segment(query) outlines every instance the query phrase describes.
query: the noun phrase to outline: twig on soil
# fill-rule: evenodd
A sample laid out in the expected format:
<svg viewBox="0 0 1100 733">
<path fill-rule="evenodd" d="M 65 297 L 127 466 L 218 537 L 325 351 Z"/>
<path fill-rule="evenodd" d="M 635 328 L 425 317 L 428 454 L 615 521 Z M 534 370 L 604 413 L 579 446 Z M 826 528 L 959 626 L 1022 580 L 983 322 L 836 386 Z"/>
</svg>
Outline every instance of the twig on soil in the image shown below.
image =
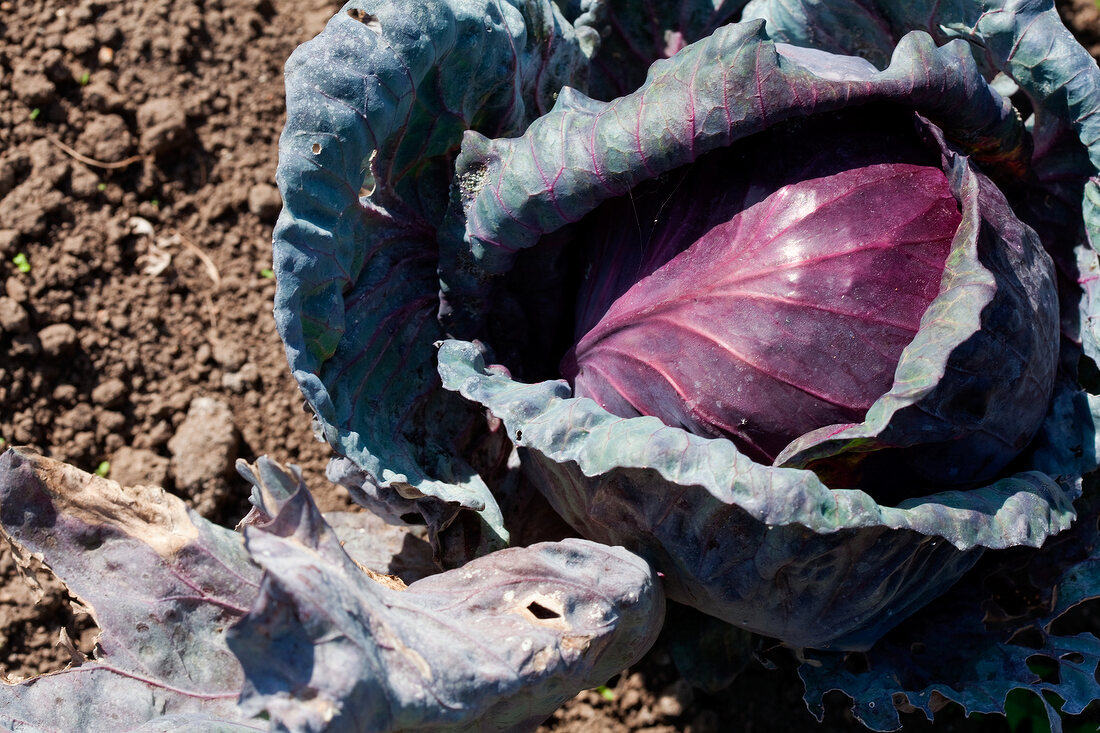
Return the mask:
<svg viewBox="0 0 1100 733">
<path fill-rule="evenodd" d="M 132 156 L 123 160 L 115 162 L 106 162 L 97 160 L 84 155 L 50 135 L 45 135 L 46 139 L 64 152 L 78 161 L 87 165 L 109 170 L 114 170 L 128 167 L 134 163 L 144 160 L 144 156 L 140 155 Z"/>
<path fill-rule="evenodd" d="M 178 237 L 181 243 L 195 254 L 203 264 L 206 271 L 216 287 L 220 287 L 221 280 L 219 271 L 212 259 L 200 248 L 193 242 L 180 232 L 174 229 L 169 229 L 170 233 L 174 236 Z"/>
<path fill-rule="evenodd" d="M 209 292 L 204 293 L 205 304 L 207 308 L 210 322 L 210 333 L 215 341 L 219 339 L 218 320 L 218 311 Z"/>
</svg>

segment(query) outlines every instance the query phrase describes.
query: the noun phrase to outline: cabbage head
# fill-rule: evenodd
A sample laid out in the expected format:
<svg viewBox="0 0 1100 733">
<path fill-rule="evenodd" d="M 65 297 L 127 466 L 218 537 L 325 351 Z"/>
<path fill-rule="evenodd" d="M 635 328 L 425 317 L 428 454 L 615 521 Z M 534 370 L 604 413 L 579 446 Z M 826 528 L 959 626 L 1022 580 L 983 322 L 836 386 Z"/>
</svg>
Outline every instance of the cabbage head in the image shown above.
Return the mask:
<svg viewBox="0 0 1100 733">
<path fill-rule="evenodd" d="M 1000 562 L 1026 552 L 1047 603 L 1005 616 L 1040 628 L 1100 588 L 1094 559 L 1097 508 L 1086 477 L 1096 468 L 1097 244 L 1100 240 L 1100 71 L 1046 3 L 997 0 L 944 2 L 617 0 L 351 0 L 287 65 L 288 122 L 280 143 L 279 185 L 286 204 L 275 232 L 276 322 L 320 435 L 336 449 L 329 476 L 392 523 L 426 523 L 437 560 L 447 566 L 553 534 L 559 515 L 577 536 L 636 552 L 660 574 L 668 597 L 736 626 L 823 654 L 803 672 L 811 695 L 838 683 L 842 652 L 884 649 L 950 606 L 958 636 L 941 639 L 971 662 L 1008 649 L 981 609 Z M 898 644 L 864 677 L 850 673 L 843 688 L 872 704 L 859 715 L 870 725 L 893 726 L 895 693 L 930 712 L 937 693 L 975 710 L 996 709 L 1014 686 L 1056 691 L 1073 712 L 1097 697 L 1095 639 L 1062 652 L 1083 661 L 1083 684 L 1042 682 L 1020 658 L 997 685 L 958 661 L 887 683 L 892 668 L 918 669 Z"/>
</svg>

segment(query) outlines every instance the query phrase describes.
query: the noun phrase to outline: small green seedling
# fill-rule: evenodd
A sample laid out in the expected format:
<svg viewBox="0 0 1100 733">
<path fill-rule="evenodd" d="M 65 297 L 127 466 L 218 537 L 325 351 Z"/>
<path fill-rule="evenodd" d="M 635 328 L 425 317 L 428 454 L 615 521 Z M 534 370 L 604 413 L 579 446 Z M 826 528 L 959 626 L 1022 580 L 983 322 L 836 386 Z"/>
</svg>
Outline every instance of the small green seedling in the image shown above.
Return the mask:
<svg viewBox="0 0 1100 733">
<path fill-rule="evenodd" d="M 19 252 L 12 259 L 13 263 L 19 271 L 25 274 L 31 272 L 31 266 L 25 253 Z"/>
<path fill-rule="evenodd" d="M 2 450 L 6 444 L 7 442 L 5 438 L 0 437 L 0 450 Z"/>
<path fill-rule="evenodd" d="M 97 190 L 101 192 L 105 191 L 107 187 L 107 185 L 105 182 L 101 182 L 97 184 Z"/>
<path fill-rule="evenodd" d="M 80 85 L 85 86 L 90 82 L 90 73 L 86 71 L 80 76 L 79 81 Z"/>
<path fill-rule="evenodd" d="M 274 279 L 275 275 L 273 269 L 269 268 L 264 268 L 260 270 L 260 276 L 266 279 Z"/>
<path fill-rule="evenodd" d="M 601 685 L 595 688 L 595 689 L 600 695 L 603 699 L 609 701 L 615 701 L 615 693 L 609 688 L 605 685 Z"/>
<path fill-rule="evenodd" d="M 100 462 L 95 470 L 95 475 L 102 477 L 107 477 L 110 471 L 110 462 L 105 460 L 105 461 Z"/>
<path fill-rule="evenodd" d="M 39 117 L 41 113 L 41 108 L 33 108 L 29 114 L 29 119 L 33 121 Z"/>
</svg>

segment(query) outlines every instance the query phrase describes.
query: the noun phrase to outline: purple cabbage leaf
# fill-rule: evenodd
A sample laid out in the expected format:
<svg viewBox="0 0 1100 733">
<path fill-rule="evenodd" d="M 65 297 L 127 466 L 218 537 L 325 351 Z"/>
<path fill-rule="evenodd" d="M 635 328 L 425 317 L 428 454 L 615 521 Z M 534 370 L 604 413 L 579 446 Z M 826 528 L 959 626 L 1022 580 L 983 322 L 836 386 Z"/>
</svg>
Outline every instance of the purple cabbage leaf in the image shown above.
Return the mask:
<svg viewBox="0 0 1100 733">
<path fill-rule="evenodd" d="M 938 49 L 921 33 L 910 34 L 897 46 L 890 67 L 880 72 L 864 62 L 772 45 L 758 22 L 727 26 L 652 69 L 645 86 L 607 104 L 563 92 L 554 111 L 537 120 L 521 138 L 488 140 L 470 132 L 458 161 L 457 225 L 442 239 L 443 314 L 457 334 L 488 334 L 500 281 L 543 237 L 599 211 L 599 205 L 723 146 L 736 151 L 736 141 L 793 118 L 866 104 L 903 103 L 943 126 L 943 139 L 930 127 L 962 216 L 942 285 L 892 376 L 893 387 L 875 396 L 864 422 L 851 426 L 821 423 L 778 458 L 785 465 L 814 467 L 815 473 L 765 468 L 720 439 L 700 440 L 677 428 L 684 420 L 611 414 L 553 381 L 528 387 L 483 364 L 485 349 L 448 343 L 439 356 L 444 385 L 489 408 L 525 452 L 527 470 L 556 508 L 583 536 L 636 548 L 665 574 L 670 596 L 744 627 L 801 645 L 861 648 L 948 586 L 976 561 L 975 549 L 1038 544 L 1069 526 L 1077 485 L 1033 473 L 1001 474 L 1043 423 L 1055 379 L 1058 339 L 1056 291 L 1049 258 L 988 178 L 971 170 L 968 160 L 1009 179 L 1028 149 L 1014 111 L 984 82 L 966 44 L 958 40 Z M 657 342 L 652 333 L 624 350 L 647 361 Z M 633 375 L 630 389 L 653 390 L 655 381 Z M 613 338 L 624 338 L 614 319 L 620 300 L 607 311 Z M 806 528 L 831 535 L 802 539 Z M 643 294 L 637 310 L 653 310 Z M 506 339 L 485 338 L 493 348 Z M 1024 388 L 1035 395 L 1016 401 Z M 682 278 L 699 284 L 698 272 Z"/>
<path fill-rule="evenodd" d="M 581 689 L 598 685 L 637 659 L 651 646 L 662 625 L 664 603 L 662 590 L 648 564 L 628 551 L 578 539 L 501 550 L 446 573 L 426 577 L 409 585 L 376 582 L 344 551 L 340 537 L 321 518 L 303 485 L 284 498 L 296 479 L 268 463 L 246 471 L 262 494 L 262 514 L 275 513 L 268 521 L 245 529 L 247 546 L 266 574 L 253 612 L 229 631 L 229 643 L 247 672 L 241 706 L 251 713 L 266 712 L 291 730 L 529 730 Z"/>
<path fill-rule="evenodd" d="M 577 397 L 588 397 L 619 416 L 652 415 L 696 433 L 732 436 L 745 453 L 769 464 L 791 440 L 820 426 L 860 421 L 876 397 L 889 391 L 901 353 L 917 333 L 922 316 L 939 292 L 945 263 L 961 218 L 945 175 L 937 168 L 896 164 L 869 166 L 787 186 L 714 228 L 614 301 L 596 325 L 572 349 L 566 374 Z M 768 407 L 776 400 L 786 405 L 779 415 Z M 896 284 L 900 279 L 912 286 L 899 294 Z"/>
<path fill-rule="evenodd" d="M 913 29 L 930 33 L 940 44 L 956 37 L 967 41 L 985 76 L 1026 101 L 1033 151 L 1025 187 L 1013 185 L 1014 205 L 1021 219 L 1036 230 L 1058 267 L 1062 312 L 1062 330 L 1067 342 L 1061 350 L 1068 371 L 1075 371 L 1080 351 L 1092 360 L 1100 357 L 1094 319 L 1089 318 L 1095 299 L 1091 276 L 1096 270 L 1096 252 L 1087 242 L 1097 242 L 1100 218 L 1096 202 L 1100 200 L 1096 171 L 1100 164 L 1100 122 L 1095 117 L 1097 80 L 1092 59 L 1063 25 L 1052 3 L 1012 2 L 863 2 L 835 2 L 752 0 L 745 9 L 745 17 L 765 19 L 769 34 L 779 41 L 846 54 L 857 54 L 883 64 L 897 40 Z M 1075 420 L 1076 425 L 1087 424 L 1089 420 Z M 1077 443 L 1079 438 L 1065 436 L 1067 440 Z"/>
<path fill-rule="evenodd" d="M 578 691 L 601 683 L 642 656 L 661 629 L 665 597 L 649 565 L 628 551 L 578 539 L 503 550 L 449 572 L 434 572 L 430 545 L 404 530 L 379 531 L 378 519 L 367 513 L 321 516 L 299 475 L 265 458 L 237 467 L 254 486 L 252 510 L 241 534 L 209 523 L 186 508 L 181 500 L 153 487 L 128 488 L 49 459 L 12 449 L 0 456 L 0 522 L 18 557 L 39 556 L 90 610 L 101 630 L 93 660 L 0 689 L 0 720 L 7 726 L 96 731 L 148 730 L 377 730 L 528 729 Z"/>
<path fill-rule="evenodd" d="M 193 729 L 214 723 L 226 730 L 265 730 L 263 721 L 253 721 L 239 711 L 237 700 L 244 678 L 240 664 L 226 645 L 225 628 L 246 614 L 259 588 L 261 571 L 250 561 L 238 534 L 204 521 L 177 498 L 156 487 L 123 488 L 116 483 L 45 458 L 10 449 L 0 456 L 0 524 L 17 557 L 35 556 L 43 560 L 90 612 L 100 629 L 94 660 L 51 674 L 0 686 L 0 727 L 98 731 L 138 730 L 155 719 L 157 729 Z"/>
</svg>

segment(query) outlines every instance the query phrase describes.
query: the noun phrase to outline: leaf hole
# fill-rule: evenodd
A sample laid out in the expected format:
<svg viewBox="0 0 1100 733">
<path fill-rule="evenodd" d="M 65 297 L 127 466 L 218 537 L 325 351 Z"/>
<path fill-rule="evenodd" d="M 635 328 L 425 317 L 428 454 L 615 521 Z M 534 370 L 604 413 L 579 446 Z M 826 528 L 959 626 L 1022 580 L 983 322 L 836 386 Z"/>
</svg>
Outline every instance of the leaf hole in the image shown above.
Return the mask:
<svg viewBox="0 0 1100 733">
<path fill-rule="evenodd" d="M 870 667 L 867 655 L 861 652 L 851 652 L 844 658 L 844 666 L 847 671 L 852 674 L 862 674 L 867 672 Z"/>
<path fill-rule="evenodd" d="M 1083 633 L 1090 633 L 1094 635 L 1099 635 L 1096 630 L 1100 627 L 1100 598 L 1093 598 L 1077 604 L 1060 615 L 1050 624 L 1050 633 L 1057 636 L 1073 636 Z"/>
<path fill-rule="evenodd" d="M 1008 643 L 1014 645 L 1034 649 L 1043 648 L 1045 640 L 1042 632 L 1037 628 L 1032 626 L 1020 630 L 1015 633 L 1009 638 Z"/>
<path fill-rule="evenodd" d="M 540 620 L 546 620 L 560 618 L 561 614 L 535 601 L 531 601 L 527 606 L 527 611 Z"/>
<path fill-rule="evenodd" d="M 1077 379 L 1080 386 L 1090 394 L 1095 395 L 1100 395 L 1100 368 L 1092 358 L 1083 354 L 1079 357 L 1078 366 L 1078 374 Z"/>
<path fill-rule="evenodd" d="M 80 545 L 87 551 L 93 551 L 99 548 L 103 543 L 103 538 L 98 528 L 90 528 L 87 532 L 79 534 L 76 538 Z"/>
<path fill-rule="evenodd" d="M 1072 664 L 1080 664 L 1084 663 L 1085 659 L 1084 655 L 1078 652 L 1069 652 L 1061 656 L 1061 659 Z"/>
<path fill-rule="evenodd" d="M 320 154 L 321 150 L 321 145 L 318 143 L 313 143 L 311 147 L 312 153 L 315 155 Z"/>
<path fill-rule="evenodd" d="M 1037 654 L 1028 657 L 1026 661 L 1028 668 L 1044 682 L 1055 684 L 1060 684 L 1060 670 L 1059 663 L 1054 659 L 1046 655 Z"/>
<path fill-rule="evenodd" d="M 378 17 L 363 10 L 358 8 L 350 8 L 347 12 L 351 18 L 362 23 L 375 33 L 381 33 L 381 26 Z"/>
</svg>

